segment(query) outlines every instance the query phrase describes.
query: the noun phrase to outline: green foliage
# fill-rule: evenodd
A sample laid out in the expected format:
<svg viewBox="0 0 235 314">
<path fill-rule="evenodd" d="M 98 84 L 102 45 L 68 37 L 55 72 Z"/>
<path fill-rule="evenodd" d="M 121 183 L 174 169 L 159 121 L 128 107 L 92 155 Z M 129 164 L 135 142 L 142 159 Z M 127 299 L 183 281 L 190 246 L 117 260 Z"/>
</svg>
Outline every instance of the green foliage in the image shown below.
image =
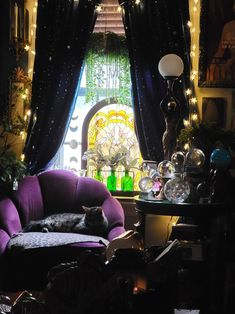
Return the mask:
<svg viewBox="0 0 235 314">
<path fill-rule="evenodd" d="M 86 102 L 95 102 L 99 101 L 99 94 L 102 92 L 106 94 L 106 98 L 115 97 L 120 103 L 130 105 L 130 70 L 128 54 L 124 37 L 111 32 L 104 33 L 93 33 L 90 40 L 86 57 L 86 86 L 87 84 Z M 104 65 L 106 65 L 107 72 L 106 74 Z M 114 86 L 111 86 L 111 81 L 114 82 Z"/>
<path fill-rule="evenodd" d="M 208 159 L 213 149 L 217 148 L 222 146 L 227 149 L 231 149 L 235 151 L 235 134 L 233 131 L 221 129 L 213 124 L 207 123 L 196 123 L 192 126 L 187 127 L 182 129 L 179 135 L 178 140 L 180 145 L 182 148 L 185 143 L 189 143 L 191 147 L 192 146 L 203 150 L 203 151 Z"/>
<path fill-rule="evenodd" d="M 7 191 L 14 181 L 20 180 L 23 176 L 27 174 L 27 168 L 24 162 L 23 162 L 18 158 L 13 150 L 13 146 L 15 142 L 15 136 L 19 136 L 27 127 L 25 121 L 18 115 L 12 122 L 6 112 L 1 112 L 0 119 L 0 179 L 1 189 L 4 184 Z"/>
</svg>

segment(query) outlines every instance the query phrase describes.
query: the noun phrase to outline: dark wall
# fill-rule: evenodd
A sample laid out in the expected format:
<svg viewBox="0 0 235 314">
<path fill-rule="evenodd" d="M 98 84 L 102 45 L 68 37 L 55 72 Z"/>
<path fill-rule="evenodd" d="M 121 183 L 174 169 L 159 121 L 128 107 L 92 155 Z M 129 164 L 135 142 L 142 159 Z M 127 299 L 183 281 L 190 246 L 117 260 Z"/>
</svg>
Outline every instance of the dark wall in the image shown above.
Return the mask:
<svg viewBox="0 0 235 314">
<path fill-rule="evenodd" d="M 13 70 L 16 65 L 16 61 L 14 55 L 10 50 L 9 41 L 9 27 L 10 23 L 9 12 L 9 0 L 0 0 L 0 104 L 1 108 L 0 113 L 2 112 L 4 106 L 7 106 L 8 102 L 9 88 L 9 78 Z"/>
</svg>

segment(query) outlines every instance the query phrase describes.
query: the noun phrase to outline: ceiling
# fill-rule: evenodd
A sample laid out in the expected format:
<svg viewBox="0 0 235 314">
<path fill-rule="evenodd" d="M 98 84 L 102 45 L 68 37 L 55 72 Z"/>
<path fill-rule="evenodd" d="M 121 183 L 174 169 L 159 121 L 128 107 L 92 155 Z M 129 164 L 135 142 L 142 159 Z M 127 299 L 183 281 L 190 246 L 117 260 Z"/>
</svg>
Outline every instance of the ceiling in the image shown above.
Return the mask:
<svg viewBox="0 0 235 314">
<path fill-rule="evenodd" d="M 118 5 L 118 0 L 103 0 L 101 4 L 101 10 L 98 14 L 94 30 L 94 32 L 106 32 L 108 31 L 113 32 L 119 35 L 124 35 L 124 28 L 122 20 L 122 17 L 119 4 Z"/>
</svg>

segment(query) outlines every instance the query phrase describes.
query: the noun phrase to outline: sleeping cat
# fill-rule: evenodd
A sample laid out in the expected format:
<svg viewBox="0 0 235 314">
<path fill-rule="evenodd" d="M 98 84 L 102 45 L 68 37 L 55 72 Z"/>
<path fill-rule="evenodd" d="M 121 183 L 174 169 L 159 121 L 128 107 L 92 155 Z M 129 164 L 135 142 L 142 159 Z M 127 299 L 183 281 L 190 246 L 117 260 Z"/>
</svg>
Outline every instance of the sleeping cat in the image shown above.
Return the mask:
<svg viewBox="0 0 235 314">
<path fill-rule="evenodd" d="M 23 228 L 22 232 L 57 232 L 76 233 L 92 235 L 100 236 L 104 237 L 107 236 L 108 224 L 107 219 L 101 207 L 97 206 L 92 207 L 88 207 L 82 206 L 84 210 L 84 213 L 64 213 L 54 214 L 47 217 L 43 219 L 35 221 L 31 221 Z"/>
</svg>

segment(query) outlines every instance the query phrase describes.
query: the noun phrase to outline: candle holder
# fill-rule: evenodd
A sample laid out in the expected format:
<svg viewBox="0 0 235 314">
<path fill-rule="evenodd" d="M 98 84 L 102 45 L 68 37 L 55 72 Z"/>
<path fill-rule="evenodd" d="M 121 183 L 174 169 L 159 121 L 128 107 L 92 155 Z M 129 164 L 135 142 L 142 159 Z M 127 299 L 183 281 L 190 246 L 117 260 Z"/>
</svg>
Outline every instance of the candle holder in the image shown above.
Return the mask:
<svg viewBox="0 0 235 314">
<path fill-rule="evenodd" d="M 11 26 L 10 35 L 10 49 L 13 53 L 17 61 L 28 51 L 30 47 L 29 36 L 29 13 L 27 9 L 25 9 L 24 5 L 24 1 L 20 0 L 18 1 L 14 1 L 12 0 L 10 3 L 10 22 Z"/>
</svg>

